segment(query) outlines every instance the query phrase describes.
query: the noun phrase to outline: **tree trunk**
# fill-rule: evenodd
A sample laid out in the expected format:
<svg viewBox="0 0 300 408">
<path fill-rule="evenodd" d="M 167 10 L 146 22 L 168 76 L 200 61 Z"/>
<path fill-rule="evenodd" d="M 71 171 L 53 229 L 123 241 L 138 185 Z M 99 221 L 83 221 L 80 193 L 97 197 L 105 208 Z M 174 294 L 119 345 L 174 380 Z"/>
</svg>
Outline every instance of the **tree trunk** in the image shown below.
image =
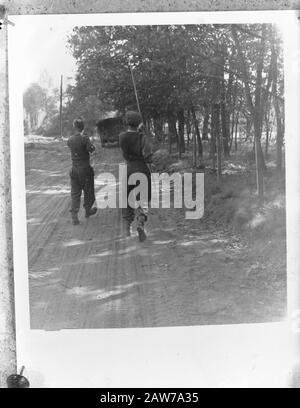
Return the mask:
<svg viewBox="0 0 300 408">
<path fill-rule="evenodd" d="M 190 110 L 188 110 L 187 113 L 186 123 L 187 137 L 187 145 L 189 148 L 190 140 L 191 131 L 190 114 Z"/>
<path fill-rule="evenodd" d="M 268 149 L 269 147 L 270 141 L 272 140 L 272 136 L 275 119 L 275 115 L 272 119 L 272 124 L 271 122 L 268 138 L 268 144 L 266 144 L 266 157 L 268 157 L 269 153 Z"/>
<path fill-rule="evenodd" d="M 278 172 L 281 173 L 282 171 L 282 158 L 283 136 L 283 130 L 281 110 L 280 108 L 278 96 L 278 58 L 277 51 L 273 43 L 272 52 L 274 56 L 273 63 L 273 88 L 272 90 L 274 95 L 273 99 L 276 121 L 277 132 L 276 135 L 276 167 Z"/>
<path fill-rule="evenodd" d="M 266 131 L 265 148 L 265 154 L 266 160 L 268 157 L 268 149 L 269 145 L 270 127 L 270 109 L 269 105 L 267 111 L 266 109 L 265 118 L 265 127 Z"/>
<path fill-rule="evenodd" d="M 215 168 L 215 150 L 217 154 L 217 179 L 219 183 L 221 176 L 221 165 L 222 145 L 221 136 L 222 136 L 220 119 L 223 94 L 222 90 L 223 88 L 223 84 L 221 80 L 223 76 L 224 57 L 220 53 L 221 51 L 217 49 L 215 53 L 214 61 L 217 63 L 214 68 L 214 72 L 215 78 L 213 81 L 212 98 L 212 117 L 211 130 L 212 136 L 211 151 L 211 155 L 213 152 L 213 168 Z"/>
<path fill-rule="evenodd" d="M 263 198 L 264 192 L 263 168 L 263 160 L 262 162 L 263 155 L 262 151 L 260 137 L 259 139 L 256 135 L 255 140 L 255 157 L 257 173 L 257 180 L 258 194 L 259 198 Z"/>
<path fill-rule="evenodd" d="M 178 135 L 179 153 L 179 157 L 181 158 L 182 153 L 185 153 L 185 148 L 184 131 L 185 119 L 184 114 L 184 110 L 182 109 L 180 109 L 177 115 L 178 119 L 178 125 L 179 123 L 178 130 Z"/>
<path fill-rule="evenodd" d="M 237 96 L 237 91 L 238 85 L 237 80 L 234 87 L 233 103 L 232 104 L 232 118 L 231 135 L 231 136 L 232 141 L 234 136 L 235 118 L 236 114 Z"/>
<path fill-rule="evenodd" d="M 210 105 L 206 104 L 204 106 L 204 116 L 203 125 L 202 136 L 202 140 L 208 140 L 208 131 L 209 121 L 210 113 L 209 106 Z"/>
<path fill-rule="evenodd" d="M 263 174 L 266 170 L 266 166 L 261 145 L 261 139 L 262 131 L 264 106 L 263 105 L 264 102 L 262 90 L 262 76 L 264 59 L 265 51 L 265 43 L 266 39 L 265 36 L 266 32 L 265 30 L 265 26 L 263 23 L 262 27 L 260 49 L 258 62 L 257 67 L 257 73 L 255 95 L 255 102 L 254 127 L 255 131 L 256 151 L 257 158 L 256 159 L 257 164 L 259 167 L 257 171 L 258 191 L 259 198 L 263 198 L 264 191 L 263 180 Z"/>
<path fill-rule="evenodd" d="M 175 119 L 171 114 L 168 118 L 168 137 L 169 151 L 170 155 L 172 151 L 172 143 L 174 138 L 176 137 L 177 142 L 178 140 L 177 131 L 176 127 L 176 123 Z"/>
<path fill-rule="evenodd" d="M 212 113 L 212 136 L 214 143 L 214 150 L 216 151 L 217 155 L 217 178 L 218 182 L 220 181 L 221 177 L 221 154 L 222 150 L 221 139 L 220 118 L 220 105 L 219 103 L 215 103 L 213 104 Z M 215 154 L 213 156 L 213 168 L 215 169 L 216 165 L 216 161 Z"/>
<path fill-rule="evenodd" d="M 268 155 L 269 139 L 269 129 L 268 127 L 266 131 L 266 135 L 265 150 L 265 156 L 267 160 L 269 155 Z"/>
<path fill-rule="evenodd" d="M 222 101 L 221 108 L 221 114 L 222 128 L 223 144 L 224 152 L 224 156 L 225 158 L 229 158 L 230 154 L 230 149 L 229 142 L 230 138 L 229 119 L 229 112 L 225 101 Z"/>
<path fill-rule="evenodd" d="M 231 150 L 233 142 L 234 137 L 234 133 L 235 119 L 235 110 L 233 110 L 231 118 L 231 122 L 230 139 L 230 150 Z"/>
<path fill-rule="evenodd" d="M 229 105 L 232 99 L 232 89 L 233 77 L 230 73 L 227 90 L 226 92 L 225 77 L 225 59 L 226 47 L 222 47 L 222 55 L 221 59 L 223 68 L 222 71 L 222 76 L 223 80 L 221 84 L 221 114 L 222 134 L 222 138 L 224 154 L 224 158 L 229 158 L 230 154 L 230 148 L 229 144 L 230 138 L 230 118 Z"/>
<path fill-rule="evenodd" d="M 238 110 L 235 124 L 235 151 L 239 150 L 238 149 L 238 145 L 237 140 L 238 131 L 239 117 L 240 113 Z"/>
<path fill-rule="evenodd" d="M 172 152 L 172 136 L 169 130 L 168 135 L 168 149 L 170 155 Z"/>
<path fill-rule="evenodd" d="M 211 121 L 211 130 L 210 149 L 210 156 L 209 156 L 212 161 L 212 167 L 215 171 L 216 165 L 215 157 L 216 151 L 216 145 L 215 130 L 214 132 L 215 126 L 215 116 L 216 116 L 213 109 Z"/>
<path fill-rule="evenodd" d="M 202 159 L 203 157 L 203 149 L 202 142 L 201 138 L 198 124 L 197 123 L 196 130 L 197 141 L 198 149 L 198 153 L 200 158 Z"/>
<path fill-rule="evenodd" d="M 197 144 L 196 135 L 196 131 L 194 131 L 193 134 L 193 167 L 196 168 L 197 164 Z"/>
<path fill-rule="evenodd" d="M 280 110 L 279 103 L 277 99 L 277 102 L 274 102 L 276 115 L 277 128 L 276 141 L 276 153 L 277 151 L 276 167 L 278 172 L 282 172 L 282 157 L 283 137 L 282 124 Z M 278 98 L 273 98 L 276 99 Z"/>
<path fill-rule="evenodd" d="M 194 107 L 191 108 L 191 109 L 193 120 L 193 122 L 197 139 L 198 150 L 198 154 L 201 159 L 203 158 L 203 149 L 201 137 L 195 111 Z"/>
<path fill-rule="evenodd" d="M 162 120 L 158 119 L 154 119 L 154 131 L 156 140 L 160 142 L 162 141 L 163 129 L 163 124 Z"/>
<path fill-rule="evenodd" d="M 252 121 L 250 117 L 248 115 L 246 118 L 246 136 L 245 141 L 247 141 L 250 137 L 252 133 Z"/>
<path fill-rule="evenodd" d="M 261 104 L 262 100 L 262 78 L 263 64 L 265 52 L 266 30 L 266 26 L 264 23 L 262 27 L 260 48 L 258 58 L 255 92 L 254 99 L 254 104 L 252 99 L 249 82 L 249 77 L 248 70 L 244 55 L 242 51 L 238 36 L 235 28 L 232 24 L 232 33 L 233 37 L 241 63 L 243 78 L 245 85 L 245 93 L 248 107 L 252 117 L 254 126 L 255 140 L 256 171 L 257 189 L 259 198 L 262 199 L 264 194 L 263 175 L 265 164 L 261 144 L 262 122 L 262 116 L 263 108 Z"/>
</svg>

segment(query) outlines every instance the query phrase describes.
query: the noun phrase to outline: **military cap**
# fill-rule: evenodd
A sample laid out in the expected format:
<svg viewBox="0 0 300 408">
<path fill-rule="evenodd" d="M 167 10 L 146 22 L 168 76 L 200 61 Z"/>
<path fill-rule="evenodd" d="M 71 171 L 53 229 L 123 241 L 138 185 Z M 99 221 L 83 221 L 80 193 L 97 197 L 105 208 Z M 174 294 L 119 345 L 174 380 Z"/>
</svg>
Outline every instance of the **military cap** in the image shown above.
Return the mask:
<svg viewBox="0 0 300 408">
<path fill-rule="evenodd" d="M 80 117 L 76 118 L 73 122 L 73 127 L 79 129 L 77 130 L 82 131 L 84 128 L 84 122 L 82 118 Z"/>
<path fill-rule="evenodd" d="M 125 120 L 126 124 L 131 126 L 135 126 L 137 127 L 142 121 L 141 117 L 139 113 L 135 111 L 127 111 L 125 114 Z"/>
</svg>

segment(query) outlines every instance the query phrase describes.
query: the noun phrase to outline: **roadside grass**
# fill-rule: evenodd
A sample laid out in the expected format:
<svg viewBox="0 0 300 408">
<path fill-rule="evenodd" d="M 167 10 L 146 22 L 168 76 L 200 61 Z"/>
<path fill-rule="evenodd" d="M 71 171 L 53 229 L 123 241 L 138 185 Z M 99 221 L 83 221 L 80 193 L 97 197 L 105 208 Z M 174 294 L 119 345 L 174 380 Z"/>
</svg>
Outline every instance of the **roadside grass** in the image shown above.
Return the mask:
<svg viewBox="0 0 300 408">
<path fill-rule="evenodd" d="M 206 158 L 202 162 L 202 166 L 195 169 L 192 168 L 192 152 L 188 151 L 179 159 L 177 153 L 167 157 L 166 150 L 158 150 L 156 169 L 160 171 L 166 171 L 170 173 L 177 171 L 181 173 L 188 171 L 200 171 L 205 173 L 205 197 L 203 222 L 209 222 L 219 228 L 223 228 L 241 237 L 247 249 L 247 254 L 252 265 L 251 274 L 252 278 L 257 273 L 263 274 L 265 282 L 275 282 L 275 286 L 280 284 L 281 288 L 285 286 L 286 276 L 286 217 L 285 194 L 285 177 L 284 172 L 279 175 L 275 166 L 275 148 L 271 148 L 267 162 L 267 171 L 264 178 L 264 199 L 259 201 L 256 190 L 256 182 L 255 165 L 252 152 L 246 149 L 233 153 L 228 160 L 223 160 L 222 167 L 222 175 L 220 183 L 217 182 L 216 172 L 211 168 L 211 160 Z"/>
</svg>

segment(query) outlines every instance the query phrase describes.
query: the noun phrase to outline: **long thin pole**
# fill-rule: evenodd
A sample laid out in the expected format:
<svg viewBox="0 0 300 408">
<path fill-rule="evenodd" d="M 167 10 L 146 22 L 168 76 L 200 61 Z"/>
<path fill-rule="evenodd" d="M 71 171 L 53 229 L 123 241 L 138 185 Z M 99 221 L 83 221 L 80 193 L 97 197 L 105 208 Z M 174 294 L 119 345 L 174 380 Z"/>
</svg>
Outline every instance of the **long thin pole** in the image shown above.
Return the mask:
<svg viewBox="0 0 300 408">
<path fill-rule="evenodd" d="M 138 107 L 138 111 L 142 119 L 142 123 L 143 121 L 143 117 L 141 111 L 140 105 L 138 97 L 136 85 L 133 72 L 132 68 L 129 62 L 129 67 L 131 74 L 134 90 L 135 95 L 136 99 L 137 107 Z"/>
<path fill-rule="evenodd" d="M 60 139 L 62 139 L 62 97 L 63 91 L 62 93 L 63 85 L 63 75 L 61 75 L 60 93 Z"/>
</svg>

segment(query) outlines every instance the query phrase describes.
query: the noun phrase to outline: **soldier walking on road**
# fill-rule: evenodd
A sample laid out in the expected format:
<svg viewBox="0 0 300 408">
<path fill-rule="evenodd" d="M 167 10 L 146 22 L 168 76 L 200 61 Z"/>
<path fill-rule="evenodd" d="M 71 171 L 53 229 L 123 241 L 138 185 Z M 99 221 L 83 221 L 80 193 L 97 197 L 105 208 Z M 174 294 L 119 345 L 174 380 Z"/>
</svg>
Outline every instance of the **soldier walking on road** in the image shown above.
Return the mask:
<svg viewBox="0 0 300 408">
<path fill-rule="evenodd" d="M 134 111 L 128 111 L 125 116 L 125 120 L 127 125 L 127 131 L 121 133 L 119 139 L 120 147 L 127 165 L 127 201 L 131 191 L 137 186 L 135 185 L 128 185 L 128 180 L 131 175 L 135 173 L 142 173 L 147 177 L 148 185 L 148 203 L 142 203 L 138 208 L 134 209 L 127 202 L 127 208 L 122 209 L 122 218 L 126 236 L 130 236 L 130 227 L 136 216 L 137 226 L 137 230 L 140 241 L 144 241 L 146 237 L 144 226 L 148 216 L 148 204 L 151 199 L 151 174 L 147 163 L 150 162 L 151 152 L 150 145 L 146 138 L 145 134 L 141 131 L 138 128 L 142 121 L 140 114 Z"/>
<path fill-rule="evenodd" d="M 95 152 L 95 147 L 91 142 L 88 136 L 84 134 L 84 124 L 83 119 L 79 118 L 74 120 L 73 125 L 75 133 L 69 138 L 67 144 L 71 151 L 72 167 L 70 171 L 71 191 L 71 210 L 73 226 L 79 224 L 78 214 L 80 207 L 81 194 L 84 193 L 84 199 L 85 217 L 87 218 L 93 215 L 97 212 L 97 208 L 93 206 L 95 201 L 94 182 L 94 171 L 90 163 L 90 153 Z"/>
</svg>

